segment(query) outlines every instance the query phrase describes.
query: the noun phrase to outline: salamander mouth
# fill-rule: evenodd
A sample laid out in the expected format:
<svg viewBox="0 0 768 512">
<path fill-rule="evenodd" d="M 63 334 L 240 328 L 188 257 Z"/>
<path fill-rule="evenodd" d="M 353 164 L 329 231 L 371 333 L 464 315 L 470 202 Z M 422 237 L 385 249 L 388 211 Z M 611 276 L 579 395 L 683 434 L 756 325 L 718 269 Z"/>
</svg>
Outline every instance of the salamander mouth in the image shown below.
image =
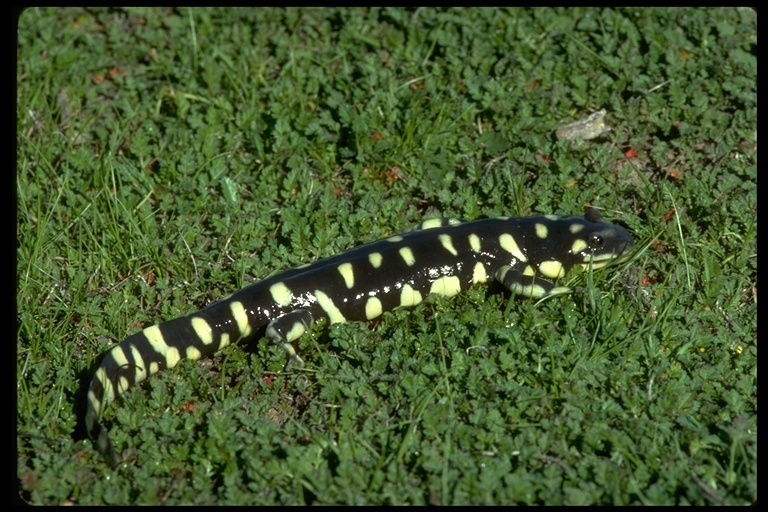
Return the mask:
<svg viewBox="0 0 768 512">
<path fill-rule="evenodd" d="M 583 263 L 578 264 L 585 270 L 591 269 L 599 269 L 609 265 L 624 262 L 630 257 L 630 250 L 633 245 L 632 240 L 628 239 L 616 247 L 614 251 L 597 254 L 588 252 L 585 254 Z"/>
</svg>

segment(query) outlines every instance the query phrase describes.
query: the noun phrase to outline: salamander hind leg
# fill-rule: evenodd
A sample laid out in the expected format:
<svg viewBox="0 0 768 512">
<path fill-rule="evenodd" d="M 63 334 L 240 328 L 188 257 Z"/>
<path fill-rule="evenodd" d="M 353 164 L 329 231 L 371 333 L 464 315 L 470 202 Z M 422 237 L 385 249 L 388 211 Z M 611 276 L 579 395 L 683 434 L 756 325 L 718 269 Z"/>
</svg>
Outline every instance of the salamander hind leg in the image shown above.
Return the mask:
<svg viewBox="0 0 768 512">
<path fill-rule="evenodd" d="M 279 346 L 287 353 L 287 361 L 284 369 L 287 371 L 295 364 L 300 367 L 304 365 L 304 362 L 296 352 L 291 343 L 297 339 L 312 327 L 314 320 L 311 311 L 299 309 L 283 315 L 272 320 L 267 327 L 265 335 L 270 341 Z"/>
</svg>

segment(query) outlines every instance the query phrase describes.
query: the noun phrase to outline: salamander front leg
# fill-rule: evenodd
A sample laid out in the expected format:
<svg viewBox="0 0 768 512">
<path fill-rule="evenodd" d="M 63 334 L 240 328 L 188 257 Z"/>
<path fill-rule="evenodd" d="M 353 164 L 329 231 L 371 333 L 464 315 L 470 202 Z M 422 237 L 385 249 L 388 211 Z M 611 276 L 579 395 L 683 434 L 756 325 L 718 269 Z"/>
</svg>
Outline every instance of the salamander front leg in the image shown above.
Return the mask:
<svg viewBox="0 0 768 512">
<path fill-rule="evenodd" d="M 288 371 L 292 365 L 296 364 L 300 367 L 304 366 L 304 362 L 296 352 L 291 343 L 297 339 L 312 327 L 314 320 L 310 311 L 299 309 L 278 317 L 271 321 L 267 327 L 265 335 L 270 341 L 279 346 L 287 353 L 287 360 L 284 370 Z"/>
<path fill-rule="evenodd" d="M 572 292 L 571 287 L 559 286 L 543 278 L 525 274 L 519 270 L 512 269 L 510 266 L 506 265 L 498 269 L 495 274 L 495 278 L 499 282 L 508 290 L 514 294 L 532 298 L 540 298 L 551 295 L 567 294 Z"/>
</svg>

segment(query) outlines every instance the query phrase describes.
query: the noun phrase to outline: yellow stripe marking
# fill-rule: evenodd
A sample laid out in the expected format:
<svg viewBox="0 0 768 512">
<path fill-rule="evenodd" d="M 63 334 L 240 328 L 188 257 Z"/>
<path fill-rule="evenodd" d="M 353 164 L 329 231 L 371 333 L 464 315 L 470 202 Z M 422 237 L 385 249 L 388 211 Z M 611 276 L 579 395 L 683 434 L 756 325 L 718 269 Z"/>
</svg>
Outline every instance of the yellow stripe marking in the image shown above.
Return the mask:
<svg viewBox="0 0 768 512">
<path fill-rule="evenodd" d="M 128 360 L 124 352 L 122 346 L 118 345 L 111 350 L 110 355 L 119 367 L 124 366 L 128 364 Z M 140 358 L 139 361 L 143 361 L 143 358 Z"/>
<path fill-rule="evenodd" d="M 399 253 L 402 258 L 407 266 L 412 266 L 415 262 L 415 257 L 411 249 L 407 247 L 403 247 L 399 249 Z"/>
<path fill-rule="evenodd" d="M 167 345 L 159 328 L 157 325 L 146 328 L 143 332 L 149 341 L 152 347 L 156 352 L 164 357 L 166 361 L 166 365 L 168 369 L 172 368 L 180 361 L 181 357 L 177 348 Z"/>
<path fill-rule="evenodd" d="M 483 283 L 487 281 L 488 277 L 485 267 L 482 263 L 478 262 L 475 266 L 473 270 L 473 274 L 472 281 L 473 284 Z"/>
<path fill-rule="evenodd" d="M 237 325 L 240 334 L 240 338 L 248 337 L 251 334 L 252 330 L 245 307 L 241 301 L 235 301 L 230 304 L 230 311 Z M 223 336 L 219 348 L 222 348 L 229 343 L 229 339 L 227 336 L 226 344 Z"/>
<path fill-rule="evenodd" d="M 438 218 L 436 219 L 430 219 L 423 221 L 420 227 L 420 229 L 432 229 L 434 228 L 441 227 L 443 223 L 442 219 Z"/>
<path fill-rule="evenodd" d="M 400 303 L 400 307 L 405 307 L 414 306 L 420 303 L 423 299 L 421 293 L 410 286 L 411 285 L 405 284 L 401 290 Z"/>
<path fill-rule="evenodd" d="M 200 359 L 202 355 L 199 349 L 195 347 L 191 346 L 186 348 L 186 357 L 191 360 L 196 360 Z"/>
<path fill-rule="evenodd" d="M 505 250 L 511 254 L 518 260 L 524 262 L 528 260 L 523 253 L 512 235 L 505 233 L 499 236 L 499 240 L 500 246 Z"/>
<path fill-rule="evenodd" d="M 320 290 L 315 290 L 314 293 L 318 303 L 328 316 L 330 323 L 342 323 L 346 322 L 346 319 L 330 297 Z"/>
<path fill-rule="evenodd" d="M 377 252 L 373 252 L 368 255 L 368 257 L 369 261 L 374 269 L 378 269 L 381 265 L 383 260 L 383 257 L 381 253 Z"/>
<path fill-rule="evenodd" d="M 548 230 L 546 226 L 546 225 L 539 223 L 535 223 L 535 232 L 538 238 L 545 239 L 548 235 Z"/>
<path fill-rule="evenodd" d="M 582 239 L 576 239 L 573 243 L 571 249 L 571 253 L 576 254 L 588 248 L 588 245 L 586 241 Z"/>
<path fill-rule="evenodd" d="M 348 263 L 343 263 L 338 266 L 337 269 L 343 278 L 348 289 L 352 289 L 354 286 L 354 274 L 352 264 L 347 262 Z"/>
<path fill-rule="evenodd" d="M 593 255 L 589 255 L 585 260 L 585 263 L 581 264 L 581 266 L 584 270 L 588 270 L 590 267 L 594 269 L 598 269 L 608 265 L 613 262 L 617 260 L 616 255 L 612 253 L 597 256 Z"/>
<path fill-rule="evenodd" d="M 479 253 L 481 249 L 481 242 L 480 237 L 475 234 L 470 234 L 468 238 L 470 246 L 473 252 Z"/>
<path fill-rule="evenodd" d="M 98 421 L 98 417 L 102 410 L 102 403 L 105 407 L 114 400 L 114 396 L 112 396 L 107 391 L 106 383 L 101 380 L 101 377 L 99 377 L 100 382 L 102 382 L 102 386 L 104 390 L 101 400 L 98 400 L 94 391 L 89 390 L 88 395 L 88 400 L 91 405 L 86 414 L 86 422 L 88 426 L 88 430 L 90 430 L 92 424 Z M 98 370 L 94 376 L 99 375 Z"/>
<path fill-rule="evenodd" d="M 507 273 L 511 271 L 511 267 L 507 265 L 505 265 L 499 268 L 498 268 L 494 274 L 495 279 L 499 282 L 503 284 L 505 280 Z"/>
<path fill-rule="evenodd" d="M 565 271 L 561 262 L 557 261 L 544 261 L 539 266 L 539 272 L 546 277 L 552 279 L 556 279 L 565 276 Z"/>
<path fill-rule="evenodd" d="M 125 392 L 130 386 L 128 379 L 125 377 L 121 376 L 118 381 L 117 385 L 120 392 Z"/>
<path fill-rule="evenodd" d="M 193 328 L 197 337 L 201 340 L 204 345 L 210 345 L 213 341 L 213 334 L 212 329 L 208 322 L 202 318 L 198 317 L 193 317 L 190 321 Z"/>
<path fill-rule="evenodd" d="M 286 334 L 285 338 L 287 342 L 291 342 L 297 339 L 303 335 L 307 330 L 305 325 L 301 322 L 297 321 Z"/>
<path fill-rule="evenodd" d="M 546 291 L 542 286 L 534 284 L 528 285 L 522 285 L 518 283 L 513 283 L 511 287 L 511 291 L 517 294 L 527 297 L 536 298 L 540 298 L 546 295 Z"/>
<path fill-rule="evenodd" d="M 532 266 L 528 265 L 523 269 L 522 274 L 528 276 L 535 276 L 536 272 Z"/>
<path fill-rule="evenodd" d="M 372 297 L 367 300 L 365 307 L 365 311 L 366 317 L 369 320 L 376 318 L 382 314 L 383 310 L 382 304 L 380 300 L 376 297 Z"/>
<path fill-rule="evenodd" d="M 607 253 L 599 254 L 591 253 L 588 259 L 594 262 L 603 262 L 607 263 L 618 259 L 616 254 L 612 253 Z"/>
<path fill-rule="evenodd" d="M 451 297 L 457 294 L 461 291 L 461 287 L 459 278 L 455 276 L 444 276 L 434 281 L 431 286 L 430 291 L 431 294 L 440 295 L 446 297 Z"/>
<path fill-rule="evenodd" d="M 273 299 L 278 305 L 283 306 L 287 306 L 291 303 L 292 297 L 292 292 L 282 281 L 271 286 L 269 290 Z"/>
<path fill-rule="evenodd" d="M 550 289 L 549 295 L 554 295 L 567 294 L 572 292 L 572 288 L 564 286 L 554 287 L 551 291 Z"/>
<path fill-rule="evenodd" d="M 448 251 L 454 256 L 458 255 L 457 251 L 453 245 L 450 235 L 444 234 L 437 236 L 443 247 Z"/>
<path fill-rule="evenodd" d="M 104 389 L 104 392 L 107 398 L 103 399 L 103 403 L 108 404 L 114 401 L 116 397 L 116 389 L 113 389 L 112 383 L 113 383 L 109 375 L 107 375 L 103 368 L 100 367 L 96 373 Z M 124 367 L 128 364 L 128 360 L 124 353 L 123 348 L 118 345 L 112 349 L 108 357 L 112 357 L 118 367 Z M 127 378 L 120 376 L 115 383 L 115 386 L 122 391 L 128 389 L 129 385 Z M 138 361 L 143 362 L 142 357 Z"/>
<path fill-rule="evenodd" d="M 136 383 L 140 382 L 146 379 L 149 375 L 145 366 L 144 360 L 137 347 L 135 346 L 131 346 L 131 354 L 134 360 L 134 379 Z"/>
</svg>

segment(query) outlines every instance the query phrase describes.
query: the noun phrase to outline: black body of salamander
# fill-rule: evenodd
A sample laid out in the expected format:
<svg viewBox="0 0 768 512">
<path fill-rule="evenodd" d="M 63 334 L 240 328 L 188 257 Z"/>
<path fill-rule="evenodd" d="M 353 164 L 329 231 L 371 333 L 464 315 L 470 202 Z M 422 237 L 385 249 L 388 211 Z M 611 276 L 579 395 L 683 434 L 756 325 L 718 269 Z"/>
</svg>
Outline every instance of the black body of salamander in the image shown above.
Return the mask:
<svg viewBox="0 0 768 512">
<path fill-rule="evenodd" d="M 624 258 L 633 242 L 625 229 L 604 222 L 597 210 L 588 210 L 584 216 L 564 217 L 549 215 L 520 218 L 494 218 L 465 222 L 449 219 L 427 220 L 410 233 L 373 242 L 300 267 L 288 270 L 244 288 L 191 314 L 148 327 L 128 337 L 104 356 L 89 387 L 86 417 L 86 428 L 109 463 L 117 464 L 117 457 L 106 430 L 99 421 L 102 413 L 119 395 L 156 372 L 174 367 L 181 359 L 197 359 L 210 356 L 228 344 L 262 335 L 285 350 L 290 364 L 304 364 L 291 344 L 322 317 L 331 323 L 373 320 L 392 309 L 417 305 L 429 295 L 452 296 L 476 284 L 496 280 L 514 294 L 535 298 L 570 292 L 570 288 L 553 283 L 573 267 L 598 268 Z"/>
</svg>

